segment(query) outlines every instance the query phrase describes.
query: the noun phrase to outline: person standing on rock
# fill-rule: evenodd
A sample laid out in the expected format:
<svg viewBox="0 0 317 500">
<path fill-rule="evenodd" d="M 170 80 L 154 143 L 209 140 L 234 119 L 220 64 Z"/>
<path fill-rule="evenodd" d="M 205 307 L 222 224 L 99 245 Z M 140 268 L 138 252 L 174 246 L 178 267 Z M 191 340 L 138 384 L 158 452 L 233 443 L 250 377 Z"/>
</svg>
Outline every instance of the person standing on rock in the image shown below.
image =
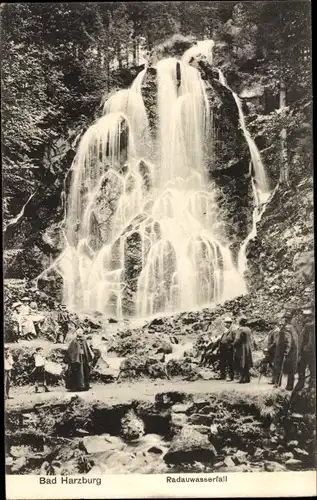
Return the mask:
<svg viewBox="0 0 317 500">
<path fill-rule="evenodd" d="M 65 304 L 61 304 L 58 309 L 57 320 L 59 326 L 55 343 L 62 342 L 60 343 L 65 343 L 66 338 L 69 331 L 69 329 L 70 317 Z"/>
<path fill-rule="evenodd" d="M 208 339 L 205 339 L 204 343 L 202 347 L 202 354 L 200 362 L 200 366 L 210 367 L 211 364 L 212 366 L 217 359 L 217 355 L 215 353 L 216 349 L 219 348 L 220 336 L 218 335 Z"/>
<path fill-rule="evenodd" d="M 252 352 L 251 341 L 251 332 L 250 328 L 246 326 L 247 322 L 247 318 L 243 317 L 240 318 L 239 327 L 237 331 L 233 345 L 234 346 L 236 365 L 240 375 L 239 383 L 250 383 L 250 370 L 253 366 Z"/>
<path fill-rule="evenodd" d="M 225 330 L 221 336 L 219 340 L 219 357 L 220 379 L 225 380 L 228 373 L 229 380 L 232 381 L 234 380 L 234 349 L 233 344 L 235 339 L 235 335 L 232 328 L 233 322 L 229 316 L 224 319 L 225 326 Z"/>
<path fill-rule="evenodd" d="M 35 366 L 32 372 L 34 374 L 35 388 L 35 392 L 37 393 L 39 389 L 39 387 L 43 387 L 45 391 L 45 392 L 49 392 L 49 390 L 46 384 L 45 365 L 45 359 L 42 355 L 43 351 L 41 347 L 37 347 L 35 353 L 34 358 L 34 362 Z"/>
<path fill-rule="evenodd" d="M 66 388 L 73 392 L 89 390 L 89 385 L 90 365 L 94 358 L 94 355 L 83 334 L 83 329 L 78 329 L 76 336 L 70 343 L 66 353 L 65 360 L 68 365 L 68 369 L 66 375 Z"/>
<path fill-rule="evenodd" d="M 264 357 L 261 361 L 259 370 L 261 375 L 267 372 L 267 365 L 271 370 L 273 367 L 276 347 L 278 336 L 280 328 L 277 324 L 269 333 L 266 340 L 266 346 L 264 349 Z M 273 377 L 268 383 L 270 384 L 274 384 Z"/>
<path fill-rule="evenodd" d="M 11 382 L 11 373 L 13 366 L 14 362 L 10 351 L 8 347 L 5 347 L 4 352 L 4 375 L 5 395 L 5 399 L 11 399 L 9 395 Z"/>
<path fill-rule="evenodd" d="M 309 379 L 309 387 L 313 387 L 316 383 L 316 370 L 315 357 L 316 349 L 315 340 L 314 315 L 313 310 L 308 304 L 303 310 L 303 315 L 305 319 L 303 330 L 303 335 L 302 340 L 299 351 L 298 368 L 298 381 L 295 390 L 298 391 L 304 388 L 306 375 L 306 370 L 308 367 L 310 376 Z"/>
<path fill-rule="evenodd" d="M 303 308 L 298 304 L 292 303 L 286 307 L 287 310 L 291 312 L 292 315 L 290 323 L 295 329 L 297 333 L 298 337 L 298 341 L 299 349 L 300 351 L 300 348 L 303 336 L 305 319 L 303 313 Z"/>
<path fill-rule="evenodd" d="M 286 390 L 293 391 L 295 375 L 297 369 L 298 353 L 298 336 L 296 330 L 291 324 L 292 313 L 287 310 L 281 323 L 281 328 L 278 334 L 273 367 L 273 379 L 274 387 L 278 387 L 281 386 L 283 373 L 287 373 L 287 381 Z"/>
</svg>

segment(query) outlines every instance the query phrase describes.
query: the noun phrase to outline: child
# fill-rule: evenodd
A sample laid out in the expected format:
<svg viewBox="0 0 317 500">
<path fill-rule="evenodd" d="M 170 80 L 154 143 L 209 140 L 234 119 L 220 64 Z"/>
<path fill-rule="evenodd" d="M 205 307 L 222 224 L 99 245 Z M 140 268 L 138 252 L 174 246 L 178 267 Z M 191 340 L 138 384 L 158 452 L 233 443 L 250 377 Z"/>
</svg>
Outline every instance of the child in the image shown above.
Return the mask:
<svg viewBox="0 0 317 500">
<path fill-rule="evenodd" d="M 40 347 L 39 346 L 36 350 L 34 357 L 35 367 L 32 373 L 34 373 L 35 383 L 35 392 L 37 393 L 40 385 L 44 388 L 45 392 L 49 392 L 49 390 L 46 384 L 45 375 L 45 360 L 43 356 L 42 355 L 42 348 Z"/>
<path fill-rule="evenodd" d="M 13 359 L 8 347 L 5 347 L 4 351 L 5 357 L 4 363 L 5 377 L 5 399 L 11 399 L 9 395 L 11 378 L 11 372 L 13 365 L 14 364 Z"/>
</svg>

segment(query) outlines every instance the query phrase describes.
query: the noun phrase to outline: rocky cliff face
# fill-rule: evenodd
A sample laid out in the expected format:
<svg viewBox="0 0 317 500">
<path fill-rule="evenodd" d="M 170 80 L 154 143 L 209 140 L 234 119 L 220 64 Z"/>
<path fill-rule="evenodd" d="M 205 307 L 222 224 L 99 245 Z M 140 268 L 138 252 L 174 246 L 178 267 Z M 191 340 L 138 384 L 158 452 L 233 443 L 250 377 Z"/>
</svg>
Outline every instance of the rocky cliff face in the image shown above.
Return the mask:
<svg viewBox="0 0 317 500">
<path fill-rule="evenodd" d="M 257 237 L 250 242 L 247 249 L 248 271 L 246 276 L 251 294 L 249 302 L 266 314 L 264 303 L 268 304 L 267 311 L 278 296 L 285 301 L 290 294 L 299 297 L 305 288 L 311 286 L 312 278 L 307 270 L 304 276 L 296 274 L 296 262 L 303 260 L 312 268 L 313 232 L 312 180 L 308 171 L 296 189 L 285 190 L 279 188 L 266 210 L 257 229 Z M 207 85 L 207 95 L 213 111 L 213 132 L 208 145 L 206 162 L 211 176 L 217 187 L 218 202 L 235 257 L 241 243 L 251 229 L 253 204 L 249 170 L 249 151 L 239 125 L 237 108 L 231 93 L 219 83 L 218 72 L 202 59 L 198 66 Z M 57 257 L 63 248 L 64 237 L 61 231 L 61 222 L 64 214 L 62 201 L 69 188 L 69 174 L 64 185 L 62 177 L 53 173 L 68 170 L 75 152 L 72 142 L 59 144 L 52 158 L 48 159 L 52 166 L 45 182 L 26 206 L 23 215 L 17 223 L 7 228 L 5 236 L 5 277 L 34 279 Z M 100 197 L 95 201 L 96 210 L 92 212 L 91 223 L 95 237 L 90 243 L 92 247 L 97 249 L 100 239 L 105 242 L 121 188 L 114 177 L 105 178 Z M 126 267 L 131 285 L 124 296 L 125 308 L 129 311 L 140 270 L 140 240 L 137 232 L 127 237 Z M 156 69 L 150 66 L 143 81 L 141 89 L 152 131 L 156 126 L 157 118 L 156 85 Z M 229 71 L 227 76 L 230 84 L 236 82 L 236 86 L 243 94 L 244 106 L 253 116 L 264 112 L 262 90 L 251 88 L 243 87 L 241 75 L 235 80 Z M 60 298 L 61 278 L 54 273 L 48 278 L 43 278 L 38 284 L 51 295 Z M 214 50 L 214 63 L 224 68 L 228 65 L 230 57 L 226 44 L 217 43 Z M 278 164 L 272 165 L 271 157 L 264 154 L 264 161 L 268 161 L 268 170 L 273 186 L 277 181 Z M 279 142 L 269 145 L 269 150 L 276 149 L 275 162 L 279 157 Z M 140 168 L 145 184 L 147 183 L 146 166 L 143 162 Z M 252 52 L 235 56 L 251 61 Z M 138 70 L 134 68 L 134 77 Z"/>
<path fill-rule="evenodd" d="M 271 293 L 281 305 L 286 304 L 291 300 L 302 302 L 306 298 L 308 302 L 313 299 L 314 273 L 314 245 L 313 228 L 314 224 L 313 211 L 313 177 L 307 177 L 297 186 L 296 190 L 291 189 L 287 190 L 281 188 L 276 193 L 257 227 L 257 236 L 250 243 L 247 250 L 248 262 L 248 269 L 247 278 L 252 290 L 260 294 Z"/>
</svg>

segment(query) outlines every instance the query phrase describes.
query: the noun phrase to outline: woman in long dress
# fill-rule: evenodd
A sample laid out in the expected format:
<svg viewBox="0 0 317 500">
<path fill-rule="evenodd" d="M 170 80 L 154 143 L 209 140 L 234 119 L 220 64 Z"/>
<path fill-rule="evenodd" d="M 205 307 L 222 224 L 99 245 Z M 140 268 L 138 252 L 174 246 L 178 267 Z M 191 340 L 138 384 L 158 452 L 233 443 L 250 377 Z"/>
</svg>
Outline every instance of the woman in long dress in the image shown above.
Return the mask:
<svg viewBox="0 0 317 500">
<path fill-rule="evenodd" d="M 72 392 L 83 391 L 87 391 L 89 387 L 90 363 L 94 360 L 94 355 L 90 347 L 84 337 L 82 328 L 77 333 L 76 337 L 71 341 L 66 352 L 66 356 L 65 360 L 68 365 L 68 369 L 66 375 L 66 388 Z"/>
</svg>

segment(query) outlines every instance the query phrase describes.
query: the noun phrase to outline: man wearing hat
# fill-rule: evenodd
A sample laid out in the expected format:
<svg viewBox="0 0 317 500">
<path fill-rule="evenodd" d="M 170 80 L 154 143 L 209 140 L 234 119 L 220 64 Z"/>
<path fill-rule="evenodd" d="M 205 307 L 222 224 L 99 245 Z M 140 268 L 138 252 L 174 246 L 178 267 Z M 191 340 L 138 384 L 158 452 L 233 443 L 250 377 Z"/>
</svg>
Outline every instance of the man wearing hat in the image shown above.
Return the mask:
<svg viewBox="0 0 317 500">
<path fill-rule="evenodd" d="M 220 375 L 220 379 L 226 380 L 226 374 L 228 374 L 229 380 L 232 381 L 234 380 L 234 349 L 233 344 L 235 339 L 235 335 L 232 328 L 233 324 L 232 318 L 228 316 L 224 318 L 225 330 L 221 336 L 219 340 L 219 354 L 220 358 L 219 361 Z"/>
<path fill-rule="evenodd" d="M 301 345 L 299 350 L 298 371 L 298 382 L 296 386 L 296 390 L 300 390 L 304 387 L 305 383 L 306 370 L 308 367 L 310 376 L 309 381 L 309 386 L 312 387 L 316 384 L 316 368 L 315 359 L 316 351 L 315 340 L 314 315 L 313 308 L 307 305 L 302 308 L 302 311 L 305 323 L 304 324 L 302 340 Z"/>
<path fill-rule="evenodd" d="M 233 342 L 235 360 L 238 372 L 240 373 L 240 378 L 239 383 L 250 383 L 250 370 L 253 366 L 252 352 L 251 343 L 251 332 L 250 328 L 246 326 L 247 324 L 247 318 L 243 316 L 239 321 L 239 327 L 235 337 L 234 344 Z"/>
<path fill-rule="evenodd" d="M 59 307 L 58 311 L 57 320 L 59 327 L 55 343 L 62 342 L 60 343 L 65 343 L 66 338 L 69 331 L 69 326 L 70 318 L 65 304 L 61 304 Z"/>
<path fill-rule="evenodd" d="M 286 309 L 291 312 L 292 315 L 290 323 L 295 329 L 297 333 L 298 337 L 299 347 L 300 350 L 301 341 L 302 341 L 304 327 L 305 319 L 302 313 L 302 309 L 303 309 L 300 304 L 294 302 L 286 306 Z"/>
<path fill-rule="evenodd" d="M 290 311 L 286 311 L 282 319 L 280 331 L 277 334 L 275 354 L 273 365 L 273 382 L 275 387 L 281 386 L 283 373 L 287 373 L 287 381 L 286 390 L 292 391 L 294 386 L 295 373 L 296 373 L 298 357 L 298 336 L 296 330 L 291 324 L 292 313 Z"/>
</svg>

